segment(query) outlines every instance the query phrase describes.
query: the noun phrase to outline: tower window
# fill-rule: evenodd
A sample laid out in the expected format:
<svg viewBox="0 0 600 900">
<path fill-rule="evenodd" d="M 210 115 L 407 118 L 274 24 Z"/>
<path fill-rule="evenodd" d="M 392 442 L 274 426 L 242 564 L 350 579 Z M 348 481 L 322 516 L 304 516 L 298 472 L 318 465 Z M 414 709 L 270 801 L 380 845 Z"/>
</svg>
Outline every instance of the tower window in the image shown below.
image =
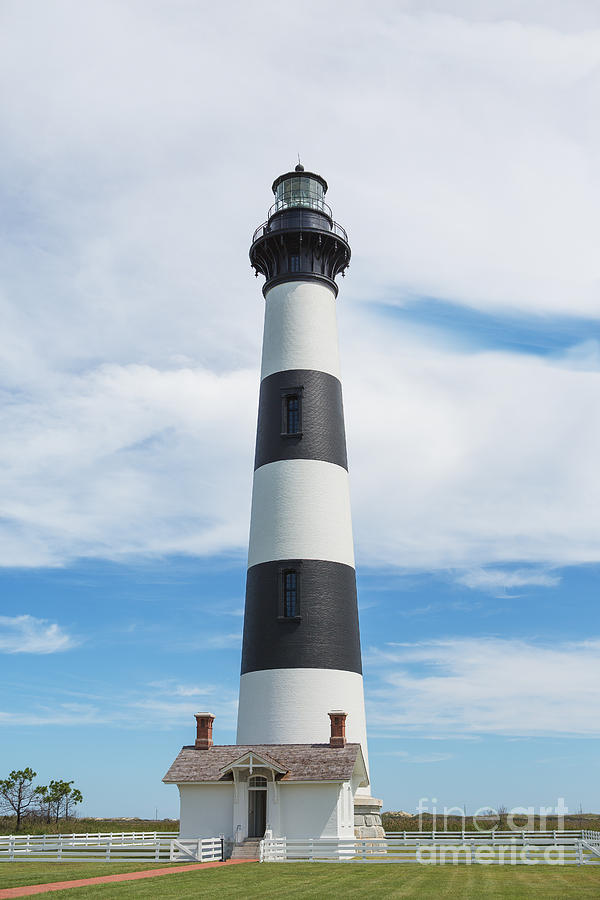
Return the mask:
<svg viewBox="0 0 600 900">
<path fill-rule="evenodd" d="M 301 623 L 301 576 L 302 560 L 287 560 L 285 566 L 279 568 L 277 577 L 278 581 L 277 593 L 278 597 L 277 615 L 280 622 Z"/>
<path fill-rule="evenodd" d="M 291 434 L 298 434 L 300 429 L 299 414 L 299 399 L 298 395 L 291 395 L 286 398 L 286 433 Z"/>
<path fill-rule="evenodd" d="M 298 616 L 298 574 L 296 570 L 291 569 L 283 571 L 283 614 L 286 619 Z"/>
<path fill-rule="evenodd" d="M 289 258 L 289 272 L 300 272 L 300 255 L 291 255 Z"/>
<path fill-rule="evenodd" d="M 282 411 L 281 434 L 286 437 L 301 437 L 302 433 L 302 387 L 294 389 L 288 389 L 282 392 Z"/>
</svg>

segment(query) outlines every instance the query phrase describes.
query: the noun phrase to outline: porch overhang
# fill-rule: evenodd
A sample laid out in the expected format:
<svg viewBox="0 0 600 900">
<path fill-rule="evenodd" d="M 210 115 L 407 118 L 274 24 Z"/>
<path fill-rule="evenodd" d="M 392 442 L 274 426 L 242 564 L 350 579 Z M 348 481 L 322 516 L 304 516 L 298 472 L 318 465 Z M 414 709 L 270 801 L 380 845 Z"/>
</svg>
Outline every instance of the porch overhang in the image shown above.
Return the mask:
<svg viewBox="0 0 600 900">
<path fill-rule="evenodd" d="M 248 770 L 249 775 L 253 775 L 253 770 L 258 768 L 270 770 L 273 774 L 273 781 L 276 775 L 283 777 L 289 770 L 273 759 L 265 755 L 260 754 L 255 751 L 249 750 L 220 769 L 220 773 L 222 777 L 230 773 L 235 777 L 243 770 Z"/>
</svg>

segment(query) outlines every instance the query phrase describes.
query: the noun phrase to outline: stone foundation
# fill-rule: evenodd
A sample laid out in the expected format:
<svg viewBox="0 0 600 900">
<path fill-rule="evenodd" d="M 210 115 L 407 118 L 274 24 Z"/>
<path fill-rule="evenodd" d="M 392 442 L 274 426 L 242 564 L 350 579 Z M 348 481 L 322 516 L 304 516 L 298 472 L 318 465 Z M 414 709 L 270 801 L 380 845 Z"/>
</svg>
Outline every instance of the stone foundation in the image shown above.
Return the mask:
<svg viewBox="0 0 600 900">
<path fill-rule="evenodd" d="M 358 796 L 354 800 L 354 829 L 355 837 L 361 839 L 381 839 L 385 838 L 385 833 L 382 825 L 381 816 L 382 801 L 378 799 L 366 796 Z"/>
</svg>

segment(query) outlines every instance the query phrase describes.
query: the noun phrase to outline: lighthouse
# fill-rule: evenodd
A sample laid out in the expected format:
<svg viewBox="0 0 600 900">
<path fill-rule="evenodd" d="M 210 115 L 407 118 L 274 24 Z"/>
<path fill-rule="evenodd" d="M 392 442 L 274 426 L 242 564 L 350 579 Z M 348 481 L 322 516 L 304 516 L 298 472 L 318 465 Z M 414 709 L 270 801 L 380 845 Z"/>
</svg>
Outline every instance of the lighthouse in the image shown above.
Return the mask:
<svg viewBox="0 0 600 900">
<path fill-rule="evenodd" d="M 337 276 L 345 273 L 351 254 L 347 233 L 335 220 L 326 200 L 327 181 L 299 165 L 273 181 L 274 200 L 266 221 L 254 231 L 249 258 L 257 276 L 264 275 L 265 317 L 252 499 L 236 745 L 213 745 L 213 714 L 198 712 L 196 743 L 184 746 L 163 780 L 179 786 L 181 836 L 224 835 L 239 852 L 257 853 L 255 843 L 265 836 L 299 839 L 382 839 L 381 801 L 371 798 L 347 458 L 336 316 Z"/>
<path fill-rule="evenodd" d="M 329 711 L 340 710 L 347 712 L 347 740 L 359 743 L 368 769 L 366 728 L 348 472 L 336 314 L 337 278 L 349 265 L 351 252 L 346 231 L 335 220 L 326 200 L 327 181 L 298 164 L 294 171 L 279 176 L 272 185 L 275 200 L 264 223 L 254 233 L 249 257 L 257 275 L 264 275 L 265 316 L 249 547 L 237 737 L 238 743 L 319 743 L 329 740 Z"/>
</svg>

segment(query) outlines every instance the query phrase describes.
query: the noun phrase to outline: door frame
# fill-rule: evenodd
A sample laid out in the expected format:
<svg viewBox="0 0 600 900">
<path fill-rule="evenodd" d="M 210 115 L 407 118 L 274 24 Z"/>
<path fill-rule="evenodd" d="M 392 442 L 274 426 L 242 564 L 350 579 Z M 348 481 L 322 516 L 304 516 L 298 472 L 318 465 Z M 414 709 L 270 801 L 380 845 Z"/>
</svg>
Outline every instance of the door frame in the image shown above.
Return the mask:
<svg viewBox="0 0 600 900">
<path fill-rule="evenodd" d="M 248 781 L 248 808 L 247 831 L 248 837 L 263 838 L 266 829 L 267 821 L 268 782 L 265 776 L 251 776 Z M 262 816 L 263 822 L 257 824 L 257 800 L 262 808 Z M 254 784 L 250 783 L 261 778 L 261 784 Z"/>
</svg>

